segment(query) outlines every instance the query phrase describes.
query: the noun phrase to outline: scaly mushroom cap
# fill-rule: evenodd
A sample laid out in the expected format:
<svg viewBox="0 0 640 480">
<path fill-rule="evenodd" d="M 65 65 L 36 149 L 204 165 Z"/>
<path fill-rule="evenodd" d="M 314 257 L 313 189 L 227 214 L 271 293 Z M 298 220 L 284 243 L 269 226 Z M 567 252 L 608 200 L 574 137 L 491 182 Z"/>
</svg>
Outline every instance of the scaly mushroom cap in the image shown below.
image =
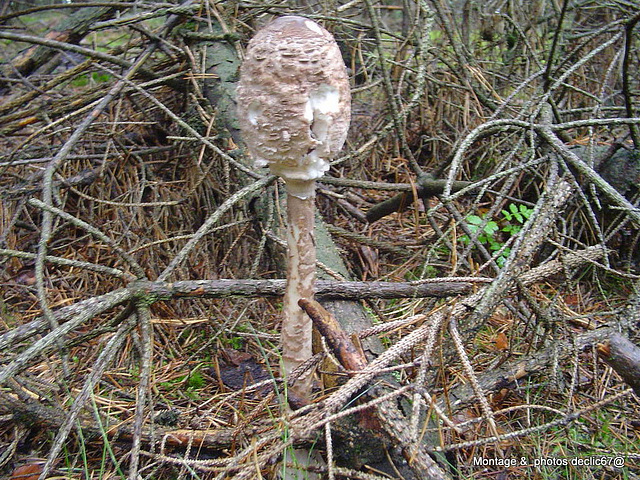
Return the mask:
<svg viewBox="0 0 640 480">
<path fill-rule="evenodd" d="M 285 179 L 289 193 L 304 199 L 313 194 L 313 181 L 329 169 L 329 162 L 342 147 L 346 139 L 350 120 L 350 92 L 347 72 L 338 47 L 332 35 L 325 29 L 311 20 L 295 16 L 285 16 L 274 20 L 256 34 L 249 43 L 241 71 L 237 93 L 238 111 L 243 137 L 257 166 L 269 165 L 271 172 Z"/>
</svg>

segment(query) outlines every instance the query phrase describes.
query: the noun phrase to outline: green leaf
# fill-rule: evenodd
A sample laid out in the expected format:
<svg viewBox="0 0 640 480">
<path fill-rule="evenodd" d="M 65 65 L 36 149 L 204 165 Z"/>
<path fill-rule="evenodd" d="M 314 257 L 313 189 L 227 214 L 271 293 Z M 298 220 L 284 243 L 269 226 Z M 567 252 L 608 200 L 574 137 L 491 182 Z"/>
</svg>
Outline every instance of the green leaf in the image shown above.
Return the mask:
<svg viewBox="0 0 640 480">
<path fill-rule="evenodd" d="M 499 228 L 498 224 L 494 221 L 489 221 L 486 225 L 483 231 L 489 235 L 492 235 L 496 233 L 499 229 Z"/>
</svg>

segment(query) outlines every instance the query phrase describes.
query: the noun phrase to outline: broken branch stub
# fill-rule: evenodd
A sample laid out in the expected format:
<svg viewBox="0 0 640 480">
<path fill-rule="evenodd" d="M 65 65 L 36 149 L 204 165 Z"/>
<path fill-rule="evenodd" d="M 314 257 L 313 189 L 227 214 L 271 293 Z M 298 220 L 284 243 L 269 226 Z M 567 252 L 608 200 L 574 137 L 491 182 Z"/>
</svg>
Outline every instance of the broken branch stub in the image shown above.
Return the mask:
<svg viewBox="0 0 640 480">
<path fill-rule="evenodd" d="M 284 179 L 289 193 L 301 198 L 313 196 L 313 181 L 329 170 L 329 162 L 342 147 L 346 139 L 350 121 L 350 90 L 347 72 L 337 44 L 329 32 L 311 20 L 295 16 L 284 16 L 275 20 L 259 31 L 249 43 L 241 71 L 241 76 L 237 91 L 238 115 L 245 142 L 257 166 L 269 166 L 271 172 Z"/>
</svg>

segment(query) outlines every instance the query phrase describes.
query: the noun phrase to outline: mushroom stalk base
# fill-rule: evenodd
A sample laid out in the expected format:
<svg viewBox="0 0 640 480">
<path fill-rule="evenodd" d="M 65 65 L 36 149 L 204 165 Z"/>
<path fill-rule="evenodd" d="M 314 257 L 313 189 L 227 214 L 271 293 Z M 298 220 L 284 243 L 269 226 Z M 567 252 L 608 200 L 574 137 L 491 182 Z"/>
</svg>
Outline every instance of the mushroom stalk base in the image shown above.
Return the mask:
<svg viewBox="0 0 640 480">
<path fill-rule="evenodd" d="M 292 371 L 312 356 L 312 321 L 297 303 L 300 298 L 313 299 L 315 278 L 316 250 L 314 232 L 314 223 L 315 195 L 311 194 L 306 198 L 301 198 L 289 193 L 287 197 L 287 282 L 283 302 L 283 312 L 284 316 L 282 328 L 283 370 L 285 376 L 289 375 Z M 296 382 L 295 389 L 298 394 L 306 397 L 310 393 L 312 374 L 307 374 Z"/>
</svg>

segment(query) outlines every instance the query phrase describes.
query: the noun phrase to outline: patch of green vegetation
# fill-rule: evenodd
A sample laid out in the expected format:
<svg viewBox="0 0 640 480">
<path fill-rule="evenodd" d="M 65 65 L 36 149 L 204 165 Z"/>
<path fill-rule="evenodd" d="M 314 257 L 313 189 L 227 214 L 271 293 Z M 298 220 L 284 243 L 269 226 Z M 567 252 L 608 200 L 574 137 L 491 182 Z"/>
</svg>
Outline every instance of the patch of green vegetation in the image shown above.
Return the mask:
<svg viewBox="0 0 640 480">
<path fill-rule="evenodd" d="M 224 346 L 229 347 L 236 350 L 241 350 L 245 345 L 245 338 L 239 335 L 237 336 L 225 336 L 221 337 L 221 341 Z M 244 333 L 251 332 L 251 328 L 250 325 L 244 324 L 240 324 L 235 327 L 235 332 Z"/>
<path fill-rule="evenodd" d="M 236 336 L 232 336 L 234 337 L 221 338 L 221 342 L 222 342 L 224 346 L 237 350 L 239 350 L 243 348 L 244 344 L 244 340 L 242 337 Z"/>
<path fill-rule="evenodd" d="M 102 452 L 100 466 L 98 470 L 98 478 L 105 478 L 109 463 L 116 467 L 115 468 L 118 474 L 118 478 L 126 478 L 126 477 L 121 468 L 120 462 L 117 459 L 106 431 L 101 421 L 98 407 L 93 396 L 91 398 L 91 405 L 98 423 L 97 424 L 98 427 L 103 440 L 102 447 Z M 91 475 L 85 475 L 84 478 L 91 478 Z"/>
<path fill-rule="evenodd" d="M 508 233 L 513 236 L 520 232 L 524 223 L 528 220 L 534 210 L 524 205 L 509 204 L 509 210 L 502 210 L 502 214 L 507 223 L 502 229 L 502 231 Z"/>
<path fill-rule="evenodd" d="M 534 210 L 524 205 L 518 205 L 511 203 L 507 210 L 501 210 L 502 217 L 496 221 L 491 219 L 487 219 L 486 215 L 468 215 L 465 220 L 468 229 L 474 236 L 477 235 L 477 241 L 482 244 L 492 253 L 500 251 L 496 259 L 496 263 L 502 268 L 511 251 L 510 247 L 505 247 L 505 243 L 509 238 L 517 235 Z M 463 235 L 460 240 L 463 244 L 467 244 L 471 241 L 468 235 Z"/>
<path fill-rule="evenodd" d="M 202 374 L 198 368 L 188 375 L 187 382 L 186 381 L 187 386 L 187 390 L 197 390 L 203 388 L 205 385 L 205 380 Z"/>
<path fill-rule="evenodd" d="M 422 278 L 436 278 L 438 275 L 438 269 L 435 267 L 431 265 L 426 265 L 423 270 L 422 274 Z"/>
<path fill-rule="evenodd" d="M 418 280 L 420 279 L 419 274 L 418 268 L 414 269 L 410 269 L 405 272 L 403 276 L 404 276 L 405 281 L 409 282 Z"/>
<path fill-rule="evenodd" d="M 10 328 L 14 327 L 18 325 L 18 318 L 13 312 L 11 308 L 0 298 L 0 318 L 5 325 Z"/>
<path fill-rule="evenodd" d="M 166 394 L 177 393 L 196 400 L 199 398 L 199 391 L 207 387 L 207 382 L 205 377 L 202 372 L 202 368 L 206 366 L 205 364 L 199 364 L 190 372 L 176 377 L 164 382 L 159 382 L 158 384 L 161 390 Z"/>
<path fill-rule="evenodd" d="M 623 479 L 628 478 L 628 470 L 617 463 L 623 461 L 624 453 L 633 451 L 629 442 L 625 443 L 610 427 L 609 413 L 602 411 L 596 413 L 596 417 L 602 421 L 599 427 L 594 428 L 593 419 L 581 419 L 566 426 L 553 428 L 546 437 L 547 443 L 539 446 L 540 452 L 538 460 L 539 464 L 534 466 L 543 478 L 572 479 L 584 478 L 584 469 L 587 468 L 593 472 L 597 470 L 605 471 L 605 466 L 611 466 L 621 476 L 615 477 Z M 617 452 L 617 456 L 610 452 Z"/>
<path fill-rule="evenodd" d="M 429 37 L 432 42 L 435 42 L 441 40 L 444 36 L 442 31 L 438 29 L 431 29 L 429 33 Z"/>
<path fill-rule="evenodd" d="M 103 72 L 93 72 L 90 74 L 83 74 L 77 77 L 71 81 L 71 85 L 77 88 L 84 87 L 92 83 L 100 84 L 101 83 L 105 83 L 111 80 L 112 76 L 110 74 Z"/>
<path fill-rule="evenodd" d="M 62 11 L 50 10 L 46 10 L 34 13 L 27 15 L 20 15 L 20 22 L 32 29 L 36 28 L 41 31 L 45 31 L 50 29 L 61 22 L 68 17 L 68 13 L 63 13 Z"/>
<path fill-rule="evenodd" d="M 635 467 L 634 460 L 627 455 L 637 452 L 635 433 L 627 432 L 619 413 L 625 409 L 624 402 L 619 405 L 613 403 L 606 408 L 586 413 L 574 421 L 564 425 L 551 426 L 541 435 L 532 435 L 523 437 L 510 453 L 510 457 L 518 460 L 517 465 L 518 478 L 529 478 L 563 480 L 575 480 L 603 478 L 613 478 L 620 479 L 635 478 L 631 474 Z M 549 404 L 549 395 L 560 395 L 559 400 L 565 392 L 552 390 L 546 382 L 522 385 L 522 393 L 526 392 L 527 404 Z M 558 420 L 558 414 L 540 411 L 531 414 L 526 424 L 542 425 Z"/>
<path fill-rule="evenodd" d="M 438 269 L 432 265 L 429 264 L 429 259 L 423 263 L 419 264 L 413 268 L 406 270 L 403 276 L 405 280 L 409 282 L 414 281 L 424 280 L 426 278 L 436 278 L 438 275 Z M 445 258 L 449 256 L 449 251 L 447 248 L 446 251 L 443 255 Z"/>
</svg>

